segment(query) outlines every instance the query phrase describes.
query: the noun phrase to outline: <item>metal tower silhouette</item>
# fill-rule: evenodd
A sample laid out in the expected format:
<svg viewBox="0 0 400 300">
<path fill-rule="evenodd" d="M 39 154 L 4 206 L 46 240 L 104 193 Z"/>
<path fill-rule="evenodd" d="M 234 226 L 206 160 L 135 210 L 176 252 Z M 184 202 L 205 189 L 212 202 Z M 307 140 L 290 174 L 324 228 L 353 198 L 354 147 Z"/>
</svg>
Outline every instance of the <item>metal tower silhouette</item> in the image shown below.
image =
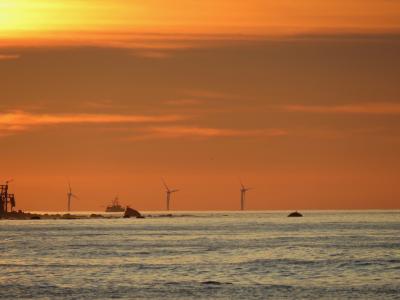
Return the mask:
<svg viewBox="0 0 400 300">
<path fill-rule="evenodd" d="M 166 182 L 162 179 L 162 181 L 166 190 L 166 210 L 169 211 L 170 209 L 170 204 L 171 194 L 175 193 L 179 191 L 178 189 L 174 189 L 172 190 L 167 186 Z"/>
<path fill-rule="evenodd" d="M 77 196 L 72 193 L 72 190 L 70 182 L 68 182 L 68 186 L 69 190 L 68 188 L 67 199 L 68 199 L 67 208 L 68 212 L 72 211 L 71 210 L 71 202 L 72 198 L 79 199 Z"/>
<path fill-rule="evenodd" d="M 240 182 L 241 186 L 240 193 L 241 191 L 240 206 L 240 207 L 243 212 L 245 203 L 246 197 L 246 192 L 252 189 L 253 188 L 247 188 L 242 184 L 244 183 Z"/>
</svg>

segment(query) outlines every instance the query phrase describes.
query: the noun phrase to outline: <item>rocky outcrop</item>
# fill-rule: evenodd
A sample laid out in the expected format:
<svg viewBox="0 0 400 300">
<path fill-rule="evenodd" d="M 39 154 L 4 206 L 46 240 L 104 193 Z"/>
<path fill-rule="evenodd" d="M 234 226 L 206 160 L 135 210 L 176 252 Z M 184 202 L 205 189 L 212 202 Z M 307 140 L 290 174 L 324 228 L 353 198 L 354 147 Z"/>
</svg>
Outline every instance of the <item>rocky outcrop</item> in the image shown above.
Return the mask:
<svg viewBox="0 0 400 300">
<path fill-rule="evenodd" d="M 303 215 L 297 211 L 291 213 L 287 216 L 290 217 L 303 217 Z"/>
<path fill-rule="evenodd" d="M 27 220 L 31 219 L 34 220 L 39 218 L 40 220 L 40 215 L 36 214 L 26 213 L 20 210 L 18 211 L 14 211 L 1 214 L 0 215 L 0 219 L 17 220 Z"/>
<path fill-rule="evenodd" d="M 67 220 L 90 219 L 115 219 L 122 217 L 119 215 L 105 215 L 99 214 L 83 215 L 85 214 L 74 215 L 69 213 L 63 214 L 33 214 L 28 212 L 24 212 L 20 210 L 17 213 L 16 211 L 5 213 L 0 213 L 0 220 Z M 127 218 L 128 217 L 144 218 L 140 213 L 132 209 L 130 209 L 127 214 Z"/>
<path fill-rule="evenodd" d="M 144 218 L 144 216 L 143 216 L 136 210 L 129 207 L 126 207 L 125 212 L 123 217 L 125 218 L 129 218 L 133 217 L 138 218 Z"/>
</svg>

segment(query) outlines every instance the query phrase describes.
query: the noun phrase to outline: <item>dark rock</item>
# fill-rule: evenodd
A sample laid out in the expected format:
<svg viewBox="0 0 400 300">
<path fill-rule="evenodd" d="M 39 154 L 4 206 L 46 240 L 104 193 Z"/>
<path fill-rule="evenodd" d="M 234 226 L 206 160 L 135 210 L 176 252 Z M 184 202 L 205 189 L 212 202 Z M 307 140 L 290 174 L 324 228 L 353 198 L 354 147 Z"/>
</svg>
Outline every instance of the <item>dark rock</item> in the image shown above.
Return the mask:
<svg viewBox="0 0 400 300">
<path fill-rule="evenodd" d="M 76 217 L 68 213 L 63 215 L 62 214 L 61 219 L 76 219 Z"/>
<path fill-rule="evenodd" d="M 136 210 L 129 207 L 126 207 L 125 212 L 123 217 L 126 218 L 134 217 L 139 218 L 144 218 L 144 216 L 143 216 Z"/>
<path fill-rule="evenodd" d="M 159 217 L 173 217 L 173 215 L 171 214 L 161 214 L 163 215 L 159 215 Z"/>
<path fill-rule="evenodd" d="M 34 215 L 29 218 L 32 220 L 39 220 L 42 218 L 38 215 Z"/>
<path fill-rule="evenodd" d="M 297 211 L 291 213 L 287 216 L 290 217 L 303 217 L 303 215 Z"/>
<path fill-rule="evenodd" d="M 209 285 L 221 285 L 221 282 L 215 281 L 205 281 L 203 282 L 202 283 L 202 284 Z"/>
<path fill-rule="evenodd" d="M 99 214 L 92 214 L 91 213 L 90 218 L 104 218 L 104 216 Z"/>
<path fill-rule="evenodd" d="M 221 285 L 225 284 L 230 285 L 233 283 L 227 282 L 228 283 L 223 283 L 218 281 L 214 281 L 210 280 L 211 281 L 208 281 L 200 282 L 205 285 Z"/>
</svg>

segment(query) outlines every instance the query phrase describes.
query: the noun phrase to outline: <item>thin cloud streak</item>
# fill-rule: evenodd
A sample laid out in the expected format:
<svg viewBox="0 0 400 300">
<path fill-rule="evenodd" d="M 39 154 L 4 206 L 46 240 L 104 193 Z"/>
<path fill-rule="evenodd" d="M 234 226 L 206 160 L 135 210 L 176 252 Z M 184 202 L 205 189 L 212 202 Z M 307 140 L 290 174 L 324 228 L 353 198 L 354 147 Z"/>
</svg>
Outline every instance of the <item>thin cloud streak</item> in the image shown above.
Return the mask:
<svg viewBox="0 0 400 300">
<path fill-rule="evenodd" d="M 156 33 L 120 32 L 108 31 L 103 32 L 95 31 L 91 32 L 86 31 L 72 32 L 42 32 L 36 35 L 20 37 L 8 37 L 0 35 L 0 48 L 24 47 L 79 47 L 83 46 L 98 47 L 104 47 L 124 49 L 137 49 L 141 51 L 132 54 L 138 56 L 145 56 L 153 58 L 161 58 L 160 53 L 165 58 L 172 56 L 172 50 L 181 50 L 197 48 L 219 47 L 233 44 L 255 42 L 267 39 L 275 38 L 278 36 L 253 35 L 231 34 L 192 34 L 170 33 L 172 34 Z"/>
<path fill-rule="evenodd" d="M 149 59 L 167 59 L 173 56 L 175 51 L 182 51 L 190 49 L 202 49 L 227 47 L 241 45 L 256 45 L 261 42 L 271 41 L 276 42 L 323 41 L 329 40 L 347 42 L 350 40 L 355 41 L 399 42 L 400 28 L 399 29 L 388 31 L 377 31 L 365 32 L 352 29 L 336 32 L 331 30 L 295 32 L 290 32 L 262 34 L 220 34 L 216 33 L 212 34 L 192 33 L 194 34 L 170 33 L 143 33 L 139 34 L 136 32 L 99 32 L 98 31 L 88 32 L 83 31 L 77 32 L 43 32 L 38 35 L 10 37 L 0 35 L 0 49 L 19 48 L 44 48 L 52 47 L 56 48 L 73 47 L 103 47 L 119 49 L 128 49 L 139 50 L 131 55 Z"/>
<path fill-rule="evenodd" d="M 217 99 L 222 100 L 230 99 L 239 97 L 236 95 L 230 94 L 223 92 L 212 90 L 211 90 L 191 89 L 193 90 L 182 90 L 181 93 L 187 96 L 194 97 L 204 98 L 208 99 L 217 100 Z"/>
<path fill-rule="evenodd" d="M 167 52 L 168 51 L 154 51 L 149 50 L 145 51 L 137 51 L 132 53 L 133 56 L 150 59 L 166 59 L 171 57 L 172 56 L 171 51 Z"/>
<path fill-rule="evenodd" d="M 0 54 L 0 61 L 3 60 L 15 60 L 20 58 L 20 55 L 16 54 Z"/>
<path fill-rule="evenodd" d="M 365 104 L 352 104 L 331 106 L 311 105 L 286 105 L 281 107 L 281 109 L 287 112 L 314 113 L 331 114 L 365 114 L 388 115 L 395 115 L 400 114 L 400 103 L 367 103 Z"/>
<path fill-rule="evenodd" d="M 279 129 L 263 129 L 245 130 L 237 129 L 215 128 L 206 127 L 186 126 L 167 126 L 163 127 L 153 127 L 144 129 L 142 134 L 132 138 L 133 140 L 150 139 L 165 139 L 188 138 L 202 138 L 245 137 L 276 137 L 285 136 L 288 134 L 285 130 Z"/>
<path fill-rule="evenodd" d="M 165 104 L 173 106 L 188 106 L 199 105 L 204 103 L 205 102 L 199 99 L 185 98 L 184 99 L 180 99 L 170 100 L 165 101 Z"/>
<path fill-rule="evenodd" d="M 13 132 L 29 130 L 35 127 L 56 125 L 77 124 L 106 124 L 129 123 L 167 123 L 181 121 L 187 119 L 187 117 L 180 115 L 133 115 L 111 114 L 36 114 L 18 111 L 19 112 L 12 112 L 0 114 L 0 129 L 10 132 Z"/>
</svg>

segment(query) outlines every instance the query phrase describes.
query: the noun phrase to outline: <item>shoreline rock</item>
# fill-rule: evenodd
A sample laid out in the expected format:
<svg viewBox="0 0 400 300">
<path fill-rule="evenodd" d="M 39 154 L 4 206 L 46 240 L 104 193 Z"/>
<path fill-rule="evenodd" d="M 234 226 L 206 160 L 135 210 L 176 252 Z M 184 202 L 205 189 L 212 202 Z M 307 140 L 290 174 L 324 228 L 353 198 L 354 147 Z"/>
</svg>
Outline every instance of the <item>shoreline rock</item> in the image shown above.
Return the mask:
<svg viewBox="0 0 400 300">
<path fill-rule="evenodd" d="M 119 219 L 124 217 L 120 215 L 94 214 L 96 213 L 85 215 L 76 215 L 68 213 L 62 214 L 47 214 L 49 213 L 41 214 L 34 213 L 24 212 L 20 210 L 18 211 L 9 212 L 0 214 L 0 220 L 77 220 L 84 219 L 88 220 L 93 219 Z M 134 210 L 136 213 L 133 217 L 140 218 L 145 218 L 138 211 Z"/>
</svg>

